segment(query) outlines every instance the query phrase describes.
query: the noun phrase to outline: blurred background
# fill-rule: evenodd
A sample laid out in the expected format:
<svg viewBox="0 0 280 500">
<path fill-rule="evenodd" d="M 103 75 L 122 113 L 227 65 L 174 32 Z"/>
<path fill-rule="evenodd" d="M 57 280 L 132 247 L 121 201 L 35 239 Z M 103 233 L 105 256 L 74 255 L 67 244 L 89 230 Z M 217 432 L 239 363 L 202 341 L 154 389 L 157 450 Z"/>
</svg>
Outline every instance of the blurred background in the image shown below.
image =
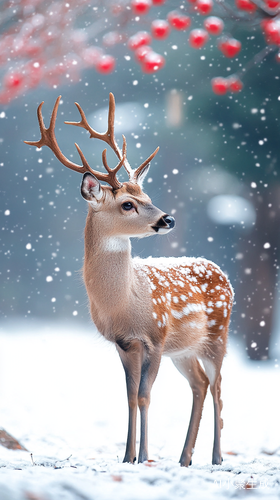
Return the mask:
<svg viewBox="0 0 280 500">
<path fill-rule="evenodd" d="M 243 91 L 237 94 L 216 95 L 212 92 L 210 82 L 213 77 L 233 73 L 243 67 L 264 44 L 261 32 L 238 22 L 234 28 L 243 48 L 238 57 L 232 60 L 222 57 L 215 45 L 211 43 L 196 51 L 189 46 L 187 33 L 173 30 L 164 42 L 155 40 L 152 46 L 166 55 L 165 67 L 156 73 L 143 73 L 125 43 L 113 44 L 109 49 L 117 63 L 111 74 L 101 74 L 91 67 L 73 75 L 64 75 L 59 82 L 45 81 L 0 104 L 0 201 L 1 235 L 0 258 L 1 296 L 0 305 L 2 326 L 11 321 L 70 321 L 74 324 L 90 323 L 86 294 L 81 275 L 83 260 L 83 236 L 87 207 L 80 195 L 81 176 L 64 168 L 48 148 L 37 149 L 24 144 L 23 140 L 38 140 L 40 136 L 36 114 L 37 105 L 44 100 L 43 115 L 47 126 L 56 97 L 62 95 L 57 118 L 56 133 L 59 145 L 66 156 L 80 162 L 73 142 L 78 143 L 93 168 L 101 167 L 102 144 L 90 139 L 85 131 L 64 124 L 64 120 L 80 120 L 74 101 L 80 102 L 91 126 L 101 132 L 106 130 L 109 91 L 113 92 L 116 100 L 116 138 L 121 145 L 121 133 L 126 135 L 128 147 L 127 155 L 132 167 L 137 167 L 158 145 L 161 149 L 153 162 L 144 187 L 154 204 L 176 218 L 176 229 L 167 236 L 133 241 L 133 256 L 202 256 L 214 261 L 228 274 L 236 294 L 231 323 L 231 335 L 252 360 L 276 360 L 279 352 L 278 287 L 280 202 L 279 161 L 280 129 L 279 125 L 280 107 L 279 66 L 271 54 L 245 74 Z M 109 7 L 114 2 L 99 2 L 95 17 L 104 30 L 94 36 L 95 44 L 102 46 L 102 36 L 119 21 L 110 17 Z M 145 16 L 144 30 L 152 19 L 165 17 L 168 11 L 179 6 L 178 2 L 168 0 Z M 16 11 L 0 24 L 2 34 L 22 21 Z M 79 32 L 87 31 L 88 12 L 84 10 L 77 17 Z M 133 34 L 143 21 L 133 19 L 126 26 L 127 36 Z M 32 5 L 27 2 L 1 3 L 1 12 L 7 12 L 16 5 Z M 33 3 L 33 9 L 44 13 L 42 5 Z M 108 153 L 109 165 L 115 165 L 116 159 Z M 58 7 L 60 2 L 50 2 Z M 193 24 L 200 23 L 194 17 Z"/>
</svg>

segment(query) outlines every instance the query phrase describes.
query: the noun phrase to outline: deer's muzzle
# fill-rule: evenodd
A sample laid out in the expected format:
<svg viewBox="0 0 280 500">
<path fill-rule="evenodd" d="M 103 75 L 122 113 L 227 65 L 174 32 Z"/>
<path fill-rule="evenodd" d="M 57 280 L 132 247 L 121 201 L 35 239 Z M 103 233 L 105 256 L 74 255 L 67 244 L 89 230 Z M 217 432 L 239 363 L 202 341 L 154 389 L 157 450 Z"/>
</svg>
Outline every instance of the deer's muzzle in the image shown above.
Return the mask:
<svg viewBox="0 0 280 500">
<path fill-rule="evenodd" d="M 175 227 L 175 221 L 174 217 L 171 216 L 166 214 L 160 218 L 155 226 L 153 226 L 153 229 L 158 233 L 166 233 L 168 232 Z"/>
</svg>

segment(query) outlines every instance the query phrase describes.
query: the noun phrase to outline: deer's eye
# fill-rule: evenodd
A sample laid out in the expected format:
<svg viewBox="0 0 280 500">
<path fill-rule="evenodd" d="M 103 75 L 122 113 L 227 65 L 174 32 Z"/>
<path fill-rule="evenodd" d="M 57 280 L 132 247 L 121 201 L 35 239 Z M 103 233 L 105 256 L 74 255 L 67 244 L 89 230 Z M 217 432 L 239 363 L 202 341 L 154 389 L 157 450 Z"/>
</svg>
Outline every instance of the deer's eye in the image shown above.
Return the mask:
<svg viewBox="0 0 280 500">
<path fill-rule="evenodd" d="M 123 210 L 128 211 L 133 209 L 134 207 L 134 205 L 130 202 L 125 202 L 121 205 Z"/>
</svg>

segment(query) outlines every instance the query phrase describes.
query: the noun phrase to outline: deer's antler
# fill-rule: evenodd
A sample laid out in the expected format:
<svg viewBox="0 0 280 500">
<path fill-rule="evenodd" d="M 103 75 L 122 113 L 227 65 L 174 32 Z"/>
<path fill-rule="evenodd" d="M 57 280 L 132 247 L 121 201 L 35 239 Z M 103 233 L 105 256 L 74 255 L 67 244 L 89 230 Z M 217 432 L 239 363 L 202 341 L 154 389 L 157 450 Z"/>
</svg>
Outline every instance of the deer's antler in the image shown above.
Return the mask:
<svg viewBox="0 0 280 500">
<path fill-rule="evenodd" d="M 159 150 L 159 147 L 157 147 L 155 151 L 136 169 L 132 171 L 133 174 L 131 179 L 130 180 L 137 183 L 137 181 L 141 173 L 145 168 L 151 161 L 155 156 Z"/>
<path fill-rule="evenodd" d="M 56 101 L 53 110 L 50 122 L 49 128 L 46 128 L 43 119 L 41 110 L 44 103 L 44 100 L 38 107 L 37 113 L 41 135 L 41 139 L 38 141 L 23 141 L 27 144 L 40 148 L 45 145 L 50 148 L 61 163 L 68 168 L 77 172 L 83 173 L 88 172 L 92 173 L 97 179 L 108 183 L 115 189 L 119 189 L 122 185 L 118 180 L 116 176 L 117 173 L 123 164 L 126 158 L 126 141 L 123 135 L 123 143 L 122 154 L 118 149 L 119 153 L 118 156 L 120 161 L 114 169 L 110 169 L 106 160 L 106 150 L 103 151 L 103 163 L 108 173 L 107 174 L 93 170 L 89 165 L 84 155 L 78 145 L 75 142 L 75 145 L 82 161 L 82 166 L 79 165 L 66 158 L 59 148 L 55 135 L 55 125 L 58 107 L 61 97 L 60 95 Z M 111 145 L 107 140 L 106 142 Z"/>
<path fill-rule="evenodd" d="M 82 166 L 79 165 L 66 158 L 59 147 L 55 135 L 55 125 L 59 103 L 62 96 L 58 97 L 54 106 L 50 122 L 49 128 L 46 128 L 42 116 L 42 108 L 44 101 L 38 106 L 37 113 L 41 135 L 41 139 L 37 141 L 23 141 L 27 144 L 40 148 L 45 145 L 50 148 L 61 163 L 68 168 L 81 173 L 90 172 L 99 180 L 109 183 L 113 189 L 120 189 L 122 185 L 117 178 L 116 174 L 123 165 L 129 176 L 130 182 L 137 183 L 141 173 L 158 152 L 158 148 L 136 169 L 132 169 L 126 157 L 126 140 L 123 135 L 123 141 L 122 152 L 119 148 L 115 139 L 114 130 L 115 108 L 115 102 L 114 95 L 110 93 L 109 98 L 108 127 L 106 133 L 100 133 L 96 131 L 89 125 L 84 112 L 79 104 L 75 103 L 80 113 L 81 117 L 80 122 L 73 122 L 67 121 L 64 123 L 84 128 L 90 133 L 90 138 L 96 138 L 105 142 L 112 148 L 119 160 L 118 165 L 112 170 L 108 165 L 106 155 L 106 148 L 102 154 L 103 164 L 107 172 L 107 174 L 93 170 L 89 165 L 79 146 L 75 142 L 75 145 L 82 161 Z"/>
</svg>

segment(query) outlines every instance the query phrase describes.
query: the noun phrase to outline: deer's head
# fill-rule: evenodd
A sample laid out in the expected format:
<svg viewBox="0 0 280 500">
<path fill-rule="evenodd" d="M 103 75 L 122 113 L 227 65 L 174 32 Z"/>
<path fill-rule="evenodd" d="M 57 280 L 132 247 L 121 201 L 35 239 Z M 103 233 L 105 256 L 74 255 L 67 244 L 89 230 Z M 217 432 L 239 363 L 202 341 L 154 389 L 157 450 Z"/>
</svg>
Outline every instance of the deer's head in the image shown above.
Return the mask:
<svg viewBox="0 0 280 500">
<path fill-rule="evenodd" d="M 103 165 L 108 173 L 103 173 L 92 169 L 89 165 L 79 146 L 75 144 L 82 162 L 82 166 L 76 164 L 65 157 L 58 146 L 55 135 L 55 124 L 59 103 L 61 96 L 57 98 L 52 114 L 49 128 L 45 127 L 41 110 L 43 102 L 39 105 L 37 112 L 41 136 L 40 141 L 24 141 L 28 144 L 40 148 L 44 145 L 48 146 L 63 165 L 70 169 L 84 174 L 81 187 L 81 193 L 84 199 L 88 202 L 96 217 L 102 217 L 104 230 L 109 235 L 122 235 L 142 237 L 158 233 L 163 234 L 169 232 L 175 225 L 174 218 L 166 214 L 152 204 L 151 200 L 142 190 L 143 181 L 149 169 L 150 163 L 158 151 L 159 147 L 136 169 L 132 169 L 126 158 L 126 140 L 123 135 L 122 152 L 115 141 L 114 130 L 115 102 L 113 94 L 109 95 L 108 129 L 103 135 L 91 128 L 80 105 L 75 103 L 81 115 L 81 122 L 65 122 L 65 123 L 86 129 L 90 134 L 90 138 L 97 138 L 107 143 L 114 151 L 119 161 L 116 167 L 112 169 L 108 166 L 105 149 L 102 154 Z M 117 179 L 117 173 L 123 165 L 128 174 L 130 181 L 122 183 Z M 100 181 L 105 182 L 110 185 L 101 185 Z"/>
</svg>

